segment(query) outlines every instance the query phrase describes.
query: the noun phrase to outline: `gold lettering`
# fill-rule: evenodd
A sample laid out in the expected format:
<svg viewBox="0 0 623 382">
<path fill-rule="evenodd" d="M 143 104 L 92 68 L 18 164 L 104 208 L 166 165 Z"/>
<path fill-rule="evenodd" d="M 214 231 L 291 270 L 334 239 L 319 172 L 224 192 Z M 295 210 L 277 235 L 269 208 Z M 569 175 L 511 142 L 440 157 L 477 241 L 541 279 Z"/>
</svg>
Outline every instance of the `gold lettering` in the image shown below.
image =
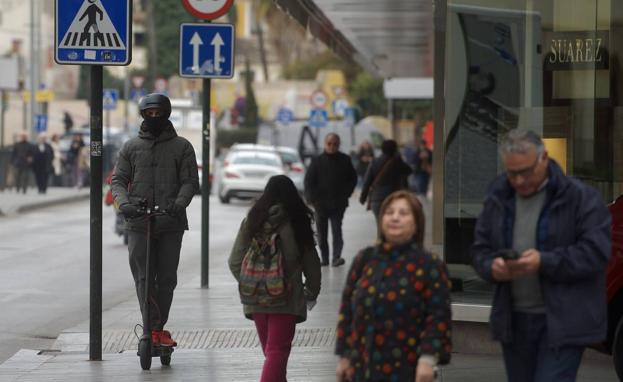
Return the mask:
<svg viewBox="0 0 623 382">
<path fill-rule="evenodd" d="M 555 64 L 558 59 L 558 57 L 556 47 L 556 40 L 551 40 L 551 54 L 549 58 L 549 62 L 553 64 L 554 62 Z"/>
<path fill-rule="evenodd" d="M 566 62 L 567 58 L 566 45 L 564 42 L 564 40 L 558 40 L 559 51 L 560 51 L 559 57 L 559 62 L 562 63 Z"/>
<path fill-rule="evenodd" d="M 600 62 L 602 59 L 601 51 L 601 47 L 602 39 L 600 38 L 596 38 L 597 46 L 595 50 L 595 60 L 596 62 Z"/>
<path fill-rule="evenodd" d="M 574 51 L 574 49 L 572 41 L 568 41 L 567 51 L 568 57 L 569 58 L 570 58 L 569 62 L 575 62 Z M 567 41 L 566 39 L 565 41 Z"/>
<path fill-rule="evenodd" d="M 579 39 L 576 39 L 575 47 L 576 57 L 576 61 L 579 62 L 584 62 L 583 47 L 583 40 Z"/>
<path fill-rule="evenodd" d="M 591 39 L 587 39 L 585 40 L 586 48 L 586 54 L 585 56 L 586 62 L 593 62 L 594 58 L 593 51 L 593 40 Z"/>
</svg>

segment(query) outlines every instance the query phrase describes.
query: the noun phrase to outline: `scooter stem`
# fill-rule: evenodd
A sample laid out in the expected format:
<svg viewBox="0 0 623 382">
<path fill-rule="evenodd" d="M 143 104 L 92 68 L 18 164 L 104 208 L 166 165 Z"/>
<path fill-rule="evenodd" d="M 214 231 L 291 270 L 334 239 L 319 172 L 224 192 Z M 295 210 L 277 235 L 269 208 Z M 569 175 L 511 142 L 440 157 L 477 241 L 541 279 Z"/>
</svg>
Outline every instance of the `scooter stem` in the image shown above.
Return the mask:
<svg viewBox="0 0 623 382">
<path fill-rule="evenodd" d="M 151 241 L 152 217 L 150 211 L 148 211 L 147 218 L 147 231 L 146 256 L 145 275 L 144 292 L 144 296 L 143 325 L 143 336 L 151 336 L 150 317 L 149 301 L 150 275 L 150 261 Z"/>
</svg>

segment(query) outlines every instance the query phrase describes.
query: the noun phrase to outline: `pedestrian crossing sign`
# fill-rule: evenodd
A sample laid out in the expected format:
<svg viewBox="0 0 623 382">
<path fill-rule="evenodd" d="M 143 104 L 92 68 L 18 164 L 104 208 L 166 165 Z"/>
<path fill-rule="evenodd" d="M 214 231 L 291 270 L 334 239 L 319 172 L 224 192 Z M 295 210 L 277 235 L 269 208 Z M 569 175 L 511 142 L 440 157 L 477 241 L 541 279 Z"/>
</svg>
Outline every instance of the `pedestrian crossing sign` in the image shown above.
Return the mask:
<svg viewBox="0 0 623 382">
<path fill-rule="evenodd" d="M 132 0 L 55 0 L 55 61 L 59 64 L 127 65 L 131 62 L 131 33 L 132 19 L 131 14 Z"/>
</svg>

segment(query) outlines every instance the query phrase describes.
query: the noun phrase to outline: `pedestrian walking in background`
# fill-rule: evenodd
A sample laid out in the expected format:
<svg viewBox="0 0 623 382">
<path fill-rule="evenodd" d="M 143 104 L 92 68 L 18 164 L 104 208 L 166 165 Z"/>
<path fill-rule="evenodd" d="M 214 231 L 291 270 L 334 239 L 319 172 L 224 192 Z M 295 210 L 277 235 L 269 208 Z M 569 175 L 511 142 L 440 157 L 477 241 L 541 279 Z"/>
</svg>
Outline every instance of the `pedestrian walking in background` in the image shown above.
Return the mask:
<svg viewBox="0 0 623 382">
<path fill-rule="evenodd" d="M 348 206 L 348 200 L 355 188 L 357 181 L 357 175 L 349 156 L 339 151 L 340 143 L 340 136 L 334 133 L 330 133 L 325 137 L 324 152 L 317 157 L 313 158 L 305 176 L 304 182 L 306 199 L 314 208 L 317 228 L 317 232 L 322 261 L 321 265 L 327 266 L 329 261 L 328 227 L 330 221 L 333 245 L 333 266 L 340 266 L 345 263 L 341 255 L 343 246 L 342 223 L 345 211 Z"/>
<path fill-rule="evenodd" d="M 63 171 L 62 154 L 60 148 L 60 138 L 58 134 L 53 134 L 49 143 L 51 147 L 53 152 L 52 169 L 52 180 L 51 182 L 52 186 L 58 187 L 63 185 L 62 180 Z"/>
<path fill-rule="evenodd" d="M 74 125 L 73 118 L 72 118 L 70 113 L 66 110 L 63 113 L 63 121 L 65 132 L 66 134 L 71 132 L 72 129 Z"/>
<path fill-rule="evenodd" d="M 23 191 L 24 195 L 27 191 L 28 185 L 30 181 L 30 172 L 32 167 L 34 151 L 33 145 L 28 140 L 28 136 L 24 131 L 18 134 L 18 140 L 14 145 L 11 156 L 11 163 L 13 167 L 15 186 L 17 192 Z"/>
<path fill-rule="evenodd" d="M 40 133 L 37 139 L 38 140 L 33 152 L 33 170 L 39 194 L 45 194 L 47 190 L 49 178 L 53 170 L 52 165 L 54 154 L 52 147 L 47 141 L 47 135 L 44 133 Z"/>
<path fill-rule="evenodd" d="M 411 168 L 402 159 L 398 150 L 397 142 L 394 140 L 386 140 L 381 143 L 382 155 L 374 160 L 368 169 L 364 178 L 359 200 L 362 205 L 368 201 L 369 208 L 373 211 L 378 227 L 379 219 L 379 213 L 380 207 L 384 199 L 390 194 L 395 191 L 408 188 L 407 178 L 412 172 Z"/>
<path fill-rule="evenodd" d="M 380 223 L 381 241 L 378 245 L 363 249 L 355 258 L 347 276 L 340 306 L 337 329 L 336 354 L 340 356 L 336 371 L 338 381 L 402 381 L 429 382 L 434 380 L 436 365 L 449 363 L 451 350 L 451 328 L 450 283 L 444 262 L 424 249 L 425 218 L 421 203 L 413 193 L 404 190 L 395 192 L 387 197 L 380 208 Z"/>
<path fill-rule="evenodd" d="M 65 161 L 66 171 L 69 176 L 69 182 L 70 186 L 77 187 L 81 186 L 82 181 L 79 163 L 81 149 L 85 146 L 84 142 L 82 138 L 79 134 L 73 134 L 72 141 L 66 155 Z"/>
<path fill-rule="evenodd" d="M 357 153 L 356 152 L 357 164 L 356 169 L 358 177 L 359 183 L 361 185 L 363 184 L 363 180 L 367 170 L 370 164 L 374 159 L 375 156 L 374 149 L 368 140 L 364 140 L 361 144 Z"/>
<path fill-rule="evenodd" d="M 533 132 L 518 129 L 510 131 L 501 145 L 501 155 L 506 171 L 492 183 L 476 225 L 474 242 L 471 248 L 475 269 L 482 278 L 494 284 L 495 288 L 490 320 L 494 339 L 501 342 L 508 381 L 514 382 L 575 381 L 584 349 L 588 345 L 602 342 L 607 336 L 607 312 L 605 274 L 611 248 L 610 228 L 611 220 L 609 212 L 599 192 L 578 180 L 565 176 L 558 164 L 549 157 L 540 136 Z"/>
<path fill-rule="evenodd" d="M 77 161 L 76 165 L 77 171 L 77 182 L 76 187 L 80 188 L 88 186 L 90 183 L 90 155 L 89 146 L 83 145 L 80 149 L 78 153 Z"/>
<path fill-rule="evenodd" d="M 262 195 L 253 206 L 242 223 L 228 261 L 231 272 L 240 283 L 244 265 L 248 264 L 250 253 L 257 245 L 273 238 L 272 244 L 276 256 L 281 256 L 283 267 L 283 276 L 285 283 L 285 291 L 279 303 L 274 302 L 270 304 L 254 293 L 260 288 L 252 288 L 254 292 L 249 295 L 241 295 L 245 316 L 254 321 L 265 359 L 260 382 L 286 382 L 286 368 L 295 332 L 295 325 L 306 320 L 307 314 L 306 310 L 313 307 L 320 291 L 321 278 L 319 258 L 316 251 L 312 225 L 312 212 L 300 197 L 294 184 L 289 178 L 283 175 L 278 175 L 270 178 Z M 274 283 L 263 280 L 264 289 Z M 239 290 L 243 291 L 242 283 Z"/>
<path fill-rule="evenodd" d="M 414 170 L 416 188 L 416 192 L 420 195 L 426 196 L 427 195 L 430 179 L 432 172 L 432 151 L 427 146 L 427 140 L 421 139 L 418 144 L 418 147 L 415 154 L 413 166 Z"/>
<path fill-rule="evenodd" d="M 138 136 L 127 141 L 120 151 L 111 183 L 115 206 L 126 218 L 125 226 L 128 236 L 129 261 L 140 306 L 144 307 L 145 281 L 149 276 L 150 315 L 152 332 L 152 345 L 157 346 L 177 346 L 170 333 L 164 327 L 167 322 L 177 281 L 177 271 L 184 231 L 189 229 L 186 210 L 199 188 L 198 171 L 194 148 L 186 139 L 178 136 L 172 124 L 168 119 L 171 113 L 171 102 L 166 96 L 159 94 L 149 94 L 141 99 L 139 103 L 140 114 L 143 119 Z M 166 214 L 154 217 L 150 257 L 150 265 L 154 267 L 146 273 L 145 266 L 147 243 L 146 237 L 147 221 L 140 208 L 143 201 L 150 208 L 157 206 L 165 210 Z"/>
</svg>

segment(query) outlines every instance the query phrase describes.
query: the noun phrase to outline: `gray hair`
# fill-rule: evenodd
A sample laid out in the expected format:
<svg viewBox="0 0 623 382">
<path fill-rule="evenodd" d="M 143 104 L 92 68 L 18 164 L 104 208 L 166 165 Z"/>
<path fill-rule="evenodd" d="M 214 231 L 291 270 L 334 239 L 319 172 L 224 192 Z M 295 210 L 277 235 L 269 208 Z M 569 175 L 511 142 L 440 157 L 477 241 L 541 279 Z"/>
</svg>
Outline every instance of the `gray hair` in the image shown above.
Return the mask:
<svg viewBox="0 0 623 382">
<path fill-rule="evenodd" d="M 539 156 L 546 150 L 542 139 L 538 134 L 530 130 L 514 129 L 509 131 L 503 139 L 499 149 L 501 156 L 511 153 L 525 154 L 534 148 Z"/>
</svg>

